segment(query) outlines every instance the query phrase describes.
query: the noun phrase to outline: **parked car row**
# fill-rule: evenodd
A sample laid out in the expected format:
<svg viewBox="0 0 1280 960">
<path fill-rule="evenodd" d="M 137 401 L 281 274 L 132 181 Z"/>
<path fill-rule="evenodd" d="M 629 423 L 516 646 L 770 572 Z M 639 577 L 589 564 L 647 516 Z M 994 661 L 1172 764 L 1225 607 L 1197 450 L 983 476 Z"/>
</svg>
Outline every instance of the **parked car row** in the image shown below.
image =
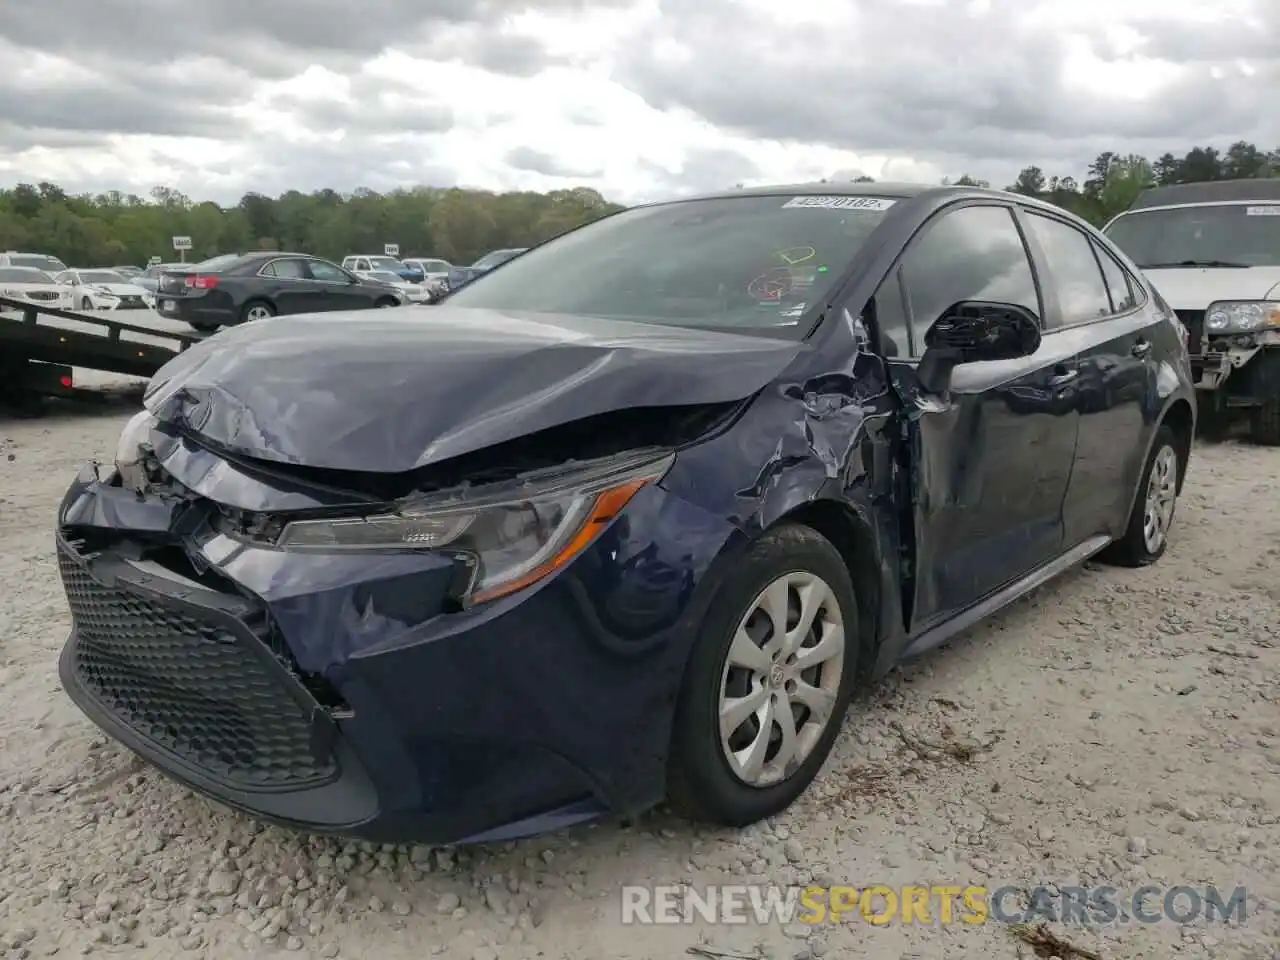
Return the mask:
<svg viewBox="0 0 1280 960">
<path fill-rule="evenodd" d="M 156 309 L 163 316 L 181 319 L 202 332 L 283 315 L 401 306 L 412 301 L 402 288 L 406 285 L 391 273 L 386 279 L 363 277 L 330 262 L 301 253 L 261 252 L 223 256 L 160 273 Z"/>
<path fill-rule="evenodd" d="M 32 266 L 0 265 L 0 295 L 8 298 L 61 309 L 89 311 L 102 310 L 153 309 L 155 299 L 148 291 L 130 282 L 122 275 L 112 270 L 63 270 L 55 275 Z"/>
</svg>

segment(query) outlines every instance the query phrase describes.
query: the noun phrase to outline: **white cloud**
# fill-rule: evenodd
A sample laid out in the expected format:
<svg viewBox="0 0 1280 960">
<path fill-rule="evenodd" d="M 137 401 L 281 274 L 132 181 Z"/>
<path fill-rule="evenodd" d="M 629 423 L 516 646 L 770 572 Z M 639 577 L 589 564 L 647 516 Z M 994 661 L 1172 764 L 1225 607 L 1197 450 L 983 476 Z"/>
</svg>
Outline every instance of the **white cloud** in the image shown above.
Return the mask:
<svg viewBox="0 0 1280 960">
<path fill-rule="evenodd" d="M 225 38 L 165 63 L 145 62 L 164 50 L 163 38 L 150 37 L 144 9 L 112 0 L 49 0 L 40 11 L 45 23 L 67 23 L 65 30 L 23 34 L 11 13 L 0 25 L 0 59 L 25 66 L 0 76 L 0 181 L 51 180 L 73 190 L 119 189 L 143 193 L 160 182 L 201 198 L 232 199 L 242 192 L 455 182 L 480 188 L 541 190 L 583 184 L 625 201 L 733 185 L 802 180 L 855 171 L 881 179 L 935 180 L 965 172 L 1005 183 L 1026 163 L 1074 175 L 1101 149 L 1159 152 L 1242 138 L 1280 144 L 1280 120 L 1270 105 L 1276 72 L 1275 12 L 1245 0 L 1182 0 L 1177 6 L 1146 0 L 821 0 L 782 6 L 763 0 L 640 0 L 630 5 L 516 4 L 480 23 L 463 14 L 419 28 L 409 0 L 382 0 L 385 36 L 370 35 L 367 20 L 347 55 L 335 56 L 342 33 L 297 41 L 285 31 L 240 45 L 253 53 L 227 64 Z M 112 27 L 92 20 L 104 7 L 133 31 L 132 49 L 102 35 L 97 48 L 70 43 L 80 24 L 93 36 Z M 1227 42 L 1240 24 L 1251 24 L 1249 47 Z M 1194 31 L 1214 57 L 1188 50 L 1187 31 Z"/>
</svg>

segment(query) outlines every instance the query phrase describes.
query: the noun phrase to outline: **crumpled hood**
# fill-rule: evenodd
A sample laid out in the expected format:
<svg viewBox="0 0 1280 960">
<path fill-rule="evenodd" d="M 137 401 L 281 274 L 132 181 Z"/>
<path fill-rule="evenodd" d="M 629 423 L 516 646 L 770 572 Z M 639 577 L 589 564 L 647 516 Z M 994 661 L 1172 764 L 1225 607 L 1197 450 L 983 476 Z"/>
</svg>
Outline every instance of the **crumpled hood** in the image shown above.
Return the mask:
<svg viewBox="0 0 1280 960">
<path fill-rule="evenodd" d="M 589 416 L 634 407 L 728 402 L 749 396 L 775 378 L 805 346 L 795 341 L 647 324 L 439 306 L 287 317 L 229 328 L 187 349 L 155 374 L 144 401 L 151 413 L 229 450 L 265 460 L 340 470 L 398 473 Z"/>
<path fill-rule="evenodd" d="M 1280 267 L 1250 267 L 1246 268 L 1160 268 L 1143 271 L 1148 279 L 1175 310 L 1205 310 L 1212 302 L 1228 300 L 1274 299 L 1280 294 Z"/>
</svg>

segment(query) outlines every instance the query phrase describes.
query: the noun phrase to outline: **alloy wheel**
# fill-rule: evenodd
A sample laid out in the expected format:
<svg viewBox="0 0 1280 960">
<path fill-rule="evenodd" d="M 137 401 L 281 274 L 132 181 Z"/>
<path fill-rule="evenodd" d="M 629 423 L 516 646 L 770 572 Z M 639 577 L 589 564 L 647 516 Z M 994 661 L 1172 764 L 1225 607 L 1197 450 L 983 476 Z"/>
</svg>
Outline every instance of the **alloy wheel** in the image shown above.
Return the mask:
<svg viewBox="0 0 1280 960">
<path fill-rule="evenodd" d="M 246 315 L 248 321 L 253 321 L 266 319 L 272 316 L 270 309 L 265 306 L 256 305 L 249 308 Z"/>
<path fill-rule="evenodd" d="M 1152 463 L 1148 481 L 1144 510 L 1143 533 L 1145 547 L 1149 553 L 1155 554 L 1163 546 L 1172 523 L 1176 500 L 1178 464 L 1176 452 L 1168 445 L 1160 449 Z"/>
<path fill-rule="evenodd" d="M 812 752 L 830 722 L 841 683 L 846 644 L 841 608 L 829 584 L 812 573 L 797 571 L 778 577 L 758 595 L 738 624 L 723 667 L 718 706 L 721 747 L 731 770 L 740 781 L 754 787 L 769 787 L 790 777 Z"/>
</svg>

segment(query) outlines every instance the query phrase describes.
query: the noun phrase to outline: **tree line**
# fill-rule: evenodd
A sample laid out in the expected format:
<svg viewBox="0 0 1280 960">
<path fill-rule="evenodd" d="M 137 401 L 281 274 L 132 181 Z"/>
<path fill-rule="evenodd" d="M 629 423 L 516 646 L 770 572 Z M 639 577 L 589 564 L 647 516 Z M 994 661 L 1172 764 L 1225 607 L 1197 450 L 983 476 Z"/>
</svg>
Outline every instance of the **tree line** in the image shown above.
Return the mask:
<svg viewBox="0 0 1280 960">
<path fill-rule="evenodd" d="M 143 264 L 152 256 L 173 260 L 172 237 L 191 237 L 190 261 L 228 252 L 261 249 L 301 250 L 335 260 L 351 253 L 378 253 L 390 242 L 398 245 L 402 256 L 434 256 L 465 265 L 491 249 L 529 246 L 622 208 L 585 186 L 542 193 L 527 191 L 499 193 L 457 188 L 414 187 L 381 194 L 364 188 L 347 195 L 326 189 L 307 194 L 294 190 L 274 198 L 250 192 L 234 206 L 195 201 L 172 188 L 156 187 L 147 198 L 115 191 L 97 195 L 69 195 L 55 184 L 44 182 L 0 190 L 0 249 L 47 253 L 75 265 Z M 1169 152 L 1153 161 L 1133 154 L 1100 153 L 1082 179 L 1051 174 L 1036 166 L 1026 166 L 1006 189 L 1054 203 L 1100 225 L 1129 206 L 1141 191 L 1155 185 L 1280 176 L 1280 148 L 1269 152 L 1243 140 L 1223 149 L 1196 146 L 1180 157 Z M 991 184 L 966 175 L 954 183 L 987 186 Z"/>
</svg>

